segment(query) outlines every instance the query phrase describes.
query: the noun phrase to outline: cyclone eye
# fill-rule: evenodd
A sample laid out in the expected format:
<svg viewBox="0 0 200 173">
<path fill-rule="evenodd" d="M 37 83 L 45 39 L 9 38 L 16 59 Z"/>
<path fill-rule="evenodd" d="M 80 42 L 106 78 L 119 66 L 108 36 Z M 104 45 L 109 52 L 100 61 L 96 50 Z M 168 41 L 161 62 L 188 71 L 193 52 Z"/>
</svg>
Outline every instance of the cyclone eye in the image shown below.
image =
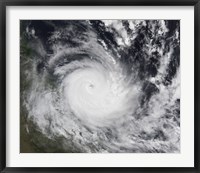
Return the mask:
<svg viewBox="0 0 200 173">
<path fill-rule="evenodd" d="M 93 89 L 94 87 L 94 85 L 93 84 L 89 84 L 89 87 Z"/>
</svg>

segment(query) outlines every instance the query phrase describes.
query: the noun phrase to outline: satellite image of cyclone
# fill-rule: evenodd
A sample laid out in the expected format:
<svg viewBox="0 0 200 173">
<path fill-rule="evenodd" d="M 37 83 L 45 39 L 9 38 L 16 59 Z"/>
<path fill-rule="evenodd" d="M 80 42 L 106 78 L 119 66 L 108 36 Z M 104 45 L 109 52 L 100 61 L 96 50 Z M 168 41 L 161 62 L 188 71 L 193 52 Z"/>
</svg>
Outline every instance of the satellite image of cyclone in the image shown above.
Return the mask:
<svg viewBox="0 0 200 173">
<path fill-rule="evenodd" d="M 180 153 L 180 20 L 175 20 L 20 20 L 20 153 L 26 153 Z"/>
</svg>

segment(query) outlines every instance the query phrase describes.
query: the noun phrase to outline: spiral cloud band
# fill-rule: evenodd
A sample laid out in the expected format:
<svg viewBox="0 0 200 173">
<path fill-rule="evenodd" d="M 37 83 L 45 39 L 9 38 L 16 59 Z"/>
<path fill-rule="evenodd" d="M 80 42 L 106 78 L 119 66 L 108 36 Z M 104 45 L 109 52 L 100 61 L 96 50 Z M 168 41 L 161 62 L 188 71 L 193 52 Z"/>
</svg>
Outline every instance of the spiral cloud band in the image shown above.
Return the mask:
<svg viewBox="0 0 200 173">
<path fill-rule="evenodd" d="M 180 72 L 179 68 L 180 60 L 180 26 L 179 21 L 161 20 L 82 20 L 66 21 L 24 20 L 21 21 L 20 62 L 21 69 L 20 73 L 21 81 L 20 85 L 21 95 L 21 131 L 22 141 L 28 141 L 32 152 L 97 152 L 102 153 L 106 152 L 113 153 L 125 152 L 132 153 L 143 153 L 180 152 Z"/>
</svg>

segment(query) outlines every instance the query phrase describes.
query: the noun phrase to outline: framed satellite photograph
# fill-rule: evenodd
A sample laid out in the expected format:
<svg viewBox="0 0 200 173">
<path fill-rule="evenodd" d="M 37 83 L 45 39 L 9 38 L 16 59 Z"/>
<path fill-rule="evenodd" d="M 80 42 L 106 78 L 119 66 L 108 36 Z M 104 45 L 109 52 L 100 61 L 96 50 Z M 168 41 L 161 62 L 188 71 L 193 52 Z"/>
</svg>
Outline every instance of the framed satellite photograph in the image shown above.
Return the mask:
<svg viewBox="0 0 200 173">
<path fill-rule="evenodd" d="M 1 172 L 137 172 L 185 172 L 192 173 L 200 171 L 199 150 L 199 110 L 198 106 L 199 96 L 199 29 L 199 1 L 184 0 L 166 1 L 127 0 L 123 1 L 112 0 L 104 2 L 100 1 L 40 0 L 42 1 L 2 0 L 1 5 L 1 35 L 0 46 L 1 102 L 0 106 L 1 114 L 1 127 L 0 137 L 1 143 L 0 164 Z"/>
</svg>

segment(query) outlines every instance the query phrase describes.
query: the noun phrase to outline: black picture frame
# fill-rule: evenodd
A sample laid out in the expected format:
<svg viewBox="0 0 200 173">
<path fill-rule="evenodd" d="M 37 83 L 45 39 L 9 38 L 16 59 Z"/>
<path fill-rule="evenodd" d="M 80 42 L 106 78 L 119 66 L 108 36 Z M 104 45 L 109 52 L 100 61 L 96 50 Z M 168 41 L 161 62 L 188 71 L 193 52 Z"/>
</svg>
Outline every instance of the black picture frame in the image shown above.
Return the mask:
<svg viewBox="0 0 200 173">
<path fill-rule="evenodd" d="M 116 0 L 108 0 L 104 1 L 100 0 L 1 0 L 0 3 L 0 53 L 0 171 L 3 172 L 53 172 L 114 172 L 133 172 L 137 173 L 148 172 L 161 172 L 170 173 L 175 172 L 184 173 L 195 173 L 200 172 L 200 126 L 199 128 L 200 122 L 200 112 L 199 101 L 200 96 L 199 91 L 200 81 L 200 60 L 199 62 L 200 54 L 200 48 L 199 50 L 200 42 L 200 0 L 122 0 L 124 1 Z M 195 39 L 195 51 L 194 49 L 195 57 L 194 61 L 195 63 L 195 69 L 194 73 L 195 77 L 194 83 L 195 97 L 194 104 L 195 102 L 194 129 L 195 138 L 194 145 L 195 143 L 194 167 L 178 167 L 174 168 L 170 167 L 147 167 L 143 168 L 141 167 L 111 168 L 113 167 L 106 168 L 100 167 L 102 168 L 84 168 L 76 167 L 78 168 L 66 167 L 53 168 L 49 167 L 31 167 L 27 168 L 19 167 L 6 167 L 6 86 L 6 29 L 6 6 L 193 6 L 195 10 L 194 9 Z"/>
</svg>

